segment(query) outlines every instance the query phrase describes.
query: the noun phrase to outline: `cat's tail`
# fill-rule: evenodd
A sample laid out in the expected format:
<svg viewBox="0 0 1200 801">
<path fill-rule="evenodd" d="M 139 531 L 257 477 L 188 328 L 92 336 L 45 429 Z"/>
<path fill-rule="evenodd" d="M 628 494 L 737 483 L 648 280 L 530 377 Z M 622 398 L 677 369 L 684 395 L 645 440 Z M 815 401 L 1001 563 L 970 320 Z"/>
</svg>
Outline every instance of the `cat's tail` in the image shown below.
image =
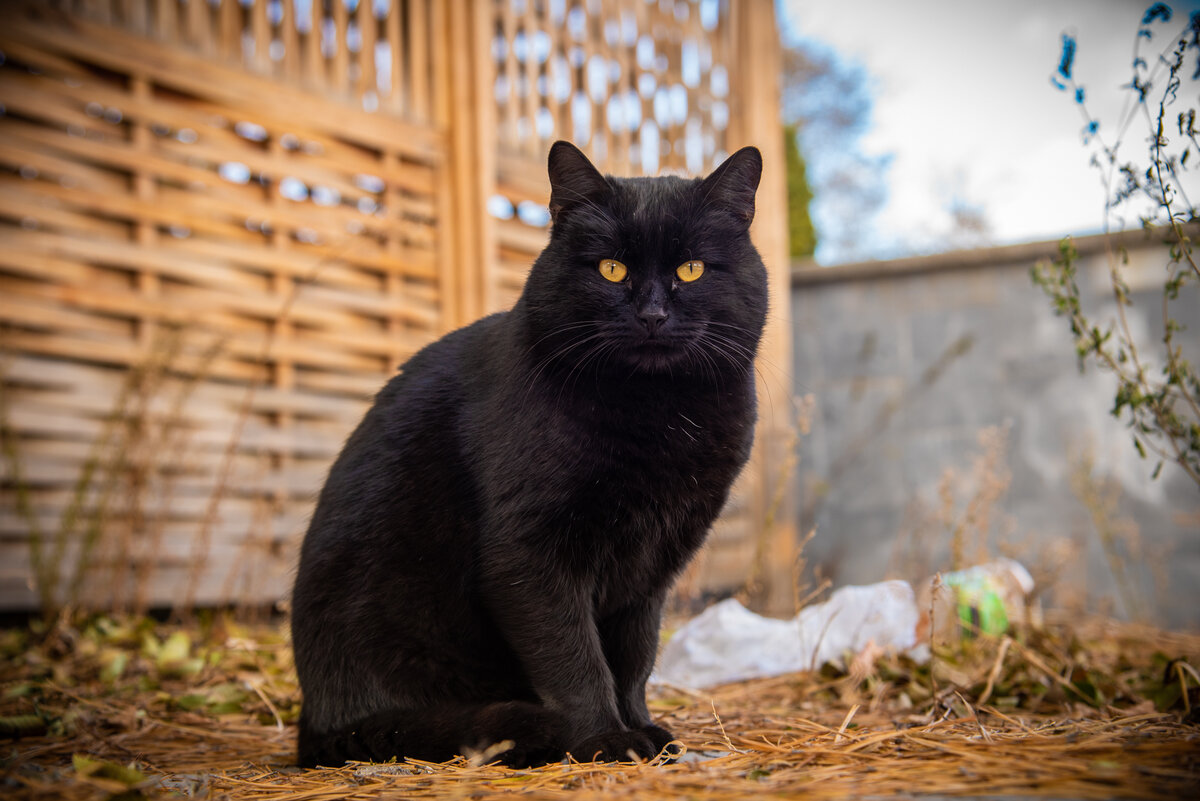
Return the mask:
<svg viewBox="0 0 1200 801">
<path fill-rule="evenodd" d="M 568 733 L 565 718 L 537 704 L 513 701 L 476 706 L 446 706 L 424 709 L 393 709 L 375 714 L 338 729 L 318 730 L 301 715 L 298 746 L 298 762 L 301 767 L 340 766 L 349 760 L 379 762 L 408 757 L 439 763 L 460 755 L 485 754 L 488 761 L 499 761 L 511 767 L 526 767 L 558 761 L 564 757 Z"/>
</svg>

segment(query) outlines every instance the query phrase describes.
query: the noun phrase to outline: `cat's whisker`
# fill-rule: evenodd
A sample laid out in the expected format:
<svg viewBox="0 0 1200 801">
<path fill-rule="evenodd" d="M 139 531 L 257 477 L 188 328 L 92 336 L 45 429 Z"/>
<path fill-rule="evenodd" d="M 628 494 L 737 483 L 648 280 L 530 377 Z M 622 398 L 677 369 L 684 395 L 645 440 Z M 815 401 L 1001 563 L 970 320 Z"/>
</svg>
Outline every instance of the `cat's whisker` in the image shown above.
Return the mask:
<svg viewBox="0 0 1200 801">
<path fill-rule="evenodd" d="M 706 348 L 702 347 L 699 340 L 693 340 L 689 345 L 689 355 L 695 355 L 697 357 L 697 362 L 708 376 L 713 384 L 719 387 L 723 384 L 718 366 L 712 356 L 708 353 Z"/>
<path fill-rule="evenodd" d="M 687 359 L 688 366 L 700 373 L 706 381 L 709 377 L 709 371 L 708 366 L 704 360 L 706 357 L 696 345 L 695 341 L 691 340 L 685 345 L 684 352 Z"/>
<path fill-rule="evenodd" d="M 782 387 L 788 387 L 789 380 L 785 373 L 776 362 L 764 353 L 760 352 L 755 356 L 757 364 L 764 368 L 768 368 L 772 371 L 775 382 Z M 705 325 L 729 328 L 750 335 L 743 326 L 715 321 L 708 321 Z M 769 377 L 760 371 L 760 376 L 765 381 Z"/>
<path fill-rule="evenodd" d="M 534 342 L 530 344 L 526 351 L 527 356 L 533 353 L 542 343 L 551 338 L 573 330 L 584 328 L 595 328 L 603 322 L 601 321 L 589 321 L 579 321 L 562 325 L 546 333 Z"/>
<path fill-rule="evenodd" d="M 577 388 L 578 382 L 586 372 L 588 363 L 607 351 L 616 349 L 616 344 L 610 340 L 602 342 L 588 350 L 571 370 L 564 381 L 555 403 L 561 402 L 568 383 L 572 392 Z"/>
<path fill-rule="evenodd" d="M 589 333 L 569 340 L 557 349 L 549 353 L 535 364 L 529 380 L 525 388 L 526 393 L 532 388 L 548 366 L 555 361 L 560 360 L 574 349 L 594 339 L 604 336 L 604 331 L 595 331 L 601 324 L 597 322 L 587 322 L 563 326 L 541 338 L 540 342 L 549 337 L 572 329 L 587 328 L 594 329 Z"/>
<path fill-rule="evenodd" d="M 713 346 L 711 350 L 725 359 L 731 366 L 743 369 L 749 368 L 753 362 L 754 354 L 752 350 L 729 338 L 711 331 L 703 331 L 697 339 L 708 342 Z"/>
</svg>

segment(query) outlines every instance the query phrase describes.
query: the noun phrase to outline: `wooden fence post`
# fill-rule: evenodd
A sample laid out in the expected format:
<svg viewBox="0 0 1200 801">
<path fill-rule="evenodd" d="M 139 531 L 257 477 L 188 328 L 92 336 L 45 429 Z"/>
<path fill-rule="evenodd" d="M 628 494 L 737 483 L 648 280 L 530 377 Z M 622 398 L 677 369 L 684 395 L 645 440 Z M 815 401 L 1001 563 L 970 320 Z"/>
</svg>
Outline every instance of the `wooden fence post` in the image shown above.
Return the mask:
<svg viewBox="0 0 1200 801">
<path fill-rule="evenodd" d="M 752 236 L 769 270 L 770 310 L 759 359 L 759 420 L 755 450 L 750 469 L 757 471 L 754 517 L 759 541 L 754 569 L 762 585 L 754 600 L 765 610 L 778 613 L 792 613 L 796 536 L 793 492 L 796 439 L 791 380 L 792 349 L 790 327 L 786 177 L 783 131 L 780 112 L 781 43 L 772 0 L 738 0 L 732 4 L 736 73 L 731 76 L 731 96 L 739 101 L 731 117 L 730 149 L 754 144 L 763 153 L 764 171 L 758 192 Z"/>
<path fill-rule="evenodd" d="M 490 3 L 486 0 L 452 0 L 433 4 L 435 14 L 442 16 L 435 28 L 443 34 L 442 46 L 435 48 L 436 122 L 448 145 L 448 182 L 442 193 L 448 194 L 442 208 L 446 216 L 438 228 L 441 242 L 439 258 L 445 262 L 440 275 L 453 283 L 444 287 L 447 299 L 453 298 L 445 324 L 448 329 L 468 323 L 493 308 L 495 227 L 486 205 L 496 186 L 496 129 L 492 93 L 494 71 L 490 55 Z"/>
</svg>

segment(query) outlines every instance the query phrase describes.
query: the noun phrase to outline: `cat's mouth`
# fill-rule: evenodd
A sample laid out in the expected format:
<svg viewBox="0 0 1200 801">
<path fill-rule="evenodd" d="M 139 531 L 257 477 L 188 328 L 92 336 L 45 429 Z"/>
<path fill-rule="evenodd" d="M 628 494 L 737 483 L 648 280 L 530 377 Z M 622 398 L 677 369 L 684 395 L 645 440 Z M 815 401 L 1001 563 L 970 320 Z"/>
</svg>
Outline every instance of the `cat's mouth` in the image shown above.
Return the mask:
<svg viewBox="0 0 1200 801">
<path fill-rule="evenodd" d="M 633 346 L 630 353 L 631 359 L 638 368 L 647 372 L 659 372 L 666 371 L 678 365 L 686 355 L 686 349 L 681 341 L 676 337 L 660 336 L 646 337 Z"/>
</svg>

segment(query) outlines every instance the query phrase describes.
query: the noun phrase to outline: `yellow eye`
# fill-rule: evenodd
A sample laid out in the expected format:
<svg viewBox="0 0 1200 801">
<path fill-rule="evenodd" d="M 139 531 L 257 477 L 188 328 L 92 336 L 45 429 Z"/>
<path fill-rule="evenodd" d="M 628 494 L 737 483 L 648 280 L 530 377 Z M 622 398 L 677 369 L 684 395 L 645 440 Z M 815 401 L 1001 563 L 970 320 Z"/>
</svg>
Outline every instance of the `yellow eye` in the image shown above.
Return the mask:
<svg viewBox="0 0 1200 801">
<path fill-rule="evenodd" d="M 697 280 L 704 273 L 704 262 L 697 260 L 690 260 L 677 267 L 676 274 L 682 282 L 691 282 Z"/>
<path fill-rule="evenodd" d="M 603 259 L 599 264 L 599 270 L 602 276 L 608 280 L 615 283 L 623 281 L 627 274 L 627 269 L 625 265 L 618 261 L 611 259 Z"/>
</svg>

